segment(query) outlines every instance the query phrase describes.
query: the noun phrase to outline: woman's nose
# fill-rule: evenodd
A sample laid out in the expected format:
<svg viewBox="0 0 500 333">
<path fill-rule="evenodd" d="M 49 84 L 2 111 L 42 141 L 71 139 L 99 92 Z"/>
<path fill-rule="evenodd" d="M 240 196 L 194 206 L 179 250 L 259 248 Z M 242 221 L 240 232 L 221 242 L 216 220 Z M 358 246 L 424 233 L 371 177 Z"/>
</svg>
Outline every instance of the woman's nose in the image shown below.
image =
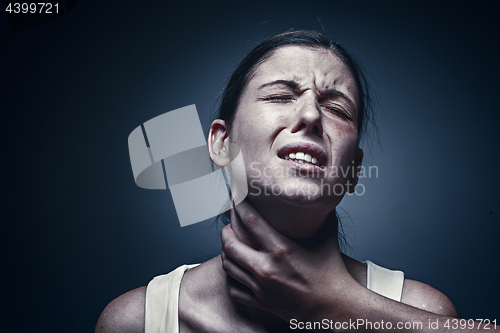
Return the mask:
<svg viewBox="0 0 500 333">
<path fill-rule="evenodd" d="M 302 99 L 297 105 L 297 121 L 292 132 L 297 132 L 302 130 L 306 132 L 306 134 L 315 134 L 321 137 L 323 133 L 321 112 L 319 104 L 314 93 L 309 92 L 309 94 L 305 93 L 302 97 Z"/>
</svg>

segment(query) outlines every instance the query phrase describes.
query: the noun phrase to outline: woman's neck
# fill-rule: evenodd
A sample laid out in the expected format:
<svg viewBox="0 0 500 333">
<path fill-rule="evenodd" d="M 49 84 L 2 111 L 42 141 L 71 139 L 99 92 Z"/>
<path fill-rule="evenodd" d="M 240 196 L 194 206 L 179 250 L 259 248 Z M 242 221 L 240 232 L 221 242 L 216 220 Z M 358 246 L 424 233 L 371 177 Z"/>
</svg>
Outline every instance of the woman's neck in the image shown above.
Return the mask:
<svg viewBox="0 0 500 333">
<path fill-rule="evenodd" d="M 271 313 L 233 301 L 229 293 L 228 284 L 230 278 L 223 269 L 220 255 L 204 264 L 186 272 L 182 280 L 179 311 L 181 324 L 190 326 L 194 323 L 203 327 L 213 323 L 213 313 L 206 309 L 217 309 L 217 315 L 222 316 L 221 325 L 225 327 L 219 331 L 224 331 L 229 327 L 243 325 L 254 328 L 254 331 L 271 332 L 277 332 L 286 331 L 290 324 Z M 366 286 L 366 266 L 340 253 L 337 231 L 337 219 L 334 211 L 326 216 L 319 231 L 310 238 L 291 240 L 311 249 L 322 244 L 328 247 L 328 251 L 323 251 L 323 256 L 318 260 L 324 260 L 325 265 L 332 265 L 343 264 L 351 275 L 362 285 Z M 242 228 L 241 223 L 232 223 L 233 229 L 241 241 L 257 249 L 261 248 L 255 239 L 248 239 L 249 233 L 237 228 Z M 234 211 L 231 217 L 235 218 Z"/>
<path fill-rule="evenodd" d="M 338 221 L 333 211 L 332 216 L 328 216 L 328 221 L 325 222 L 323 228 L 311 238 L 299 239 L 293 241 L 301 244 L 306 247 L 322 246 L 319 244 L 329 243 L 328 247 L 331 249 L 328 256 L 324 256 L 325 261 L 325 265 L 343 264 L 351 276 L 362 286 L 366 286 L 366 266 L 363 264 L 347 256 L 340 252 L 337 231 L 337 225 Z M 227 287 L 227 279 L 230 279 L 219 264 L 216 268 L 224 281 L 223 286 L 225 292 L 220 294 L 225 295 L 226 302 L 232 304 L 232 308 L 240 315 L 250 322 L 258 325 L 264 332 L 276 332 L 289 331 L 290 323 L 269 312 L 260 309 L 235 302 L 230 299 Z M 241 240 L 257 250 L 256 240 Z M 248 233 L 241 233 L 236 229 L 235 232 L 240 237 L 247 237 Z M 333 258 L 339 258 L 336 260 L 330 260 Z"/>
<path fill-rule="evenodd" d="M 276 199 L 271 201 L 269 197 L 247 197 L 247 199 L 260 214 L 266 222 L 272 226 L 277 231 L 283 235 L 294 239 L 314 237 L 327 223 L 336 228 L 334 232 L 336 239 L 337 235 L 338 220 L 336 216 L 334 207 L 329 207 L 325 205 L 311 206 L 303 206 L 286 203 Z"/>
<path fill-rule="evenodd" d="M 273 228 L 286 237 L 294 239 L 293 241 L 305 247 L 326 246 L 330 249 L 325 264 L 331 264 L 336 262 L 345 261 L 346 256 L 341 253 L 338 240 L 338 220 L 336 216 L 335 210 L 329 212 L 322 211 L 318 209 L 314 210 L 291 206 L 283 205 L 267 205 L 253 199 L 251 202 L 254 207 L 265 220 L 263 223 L 269 223 Z M 270 313 L 257 308 L 248 306 L 228 300 L 234 304 L 236 311 L 251 321 L 258 323 L 267 329 L 265 330 L 271 332 L 281 331 L 289 327 L 289 323 Z M 256 239 L 252 237 L 248 231 L 241 229 L 244 228 L 242 223 L 231 223 L 231 226 L 240 240 L 255 249 L 259 249 L 260 245 Z M 231 217 L 232 219 L 237 218 L 233 211 Z M 331 260 L 336 257 L 338 260 Z M 221 274 L 226 274 L 221 270 Z M 291 238 L 289 235 L 296 236 Z M 310 237 L 303 237 L 306 235 Z"/>
</svg>

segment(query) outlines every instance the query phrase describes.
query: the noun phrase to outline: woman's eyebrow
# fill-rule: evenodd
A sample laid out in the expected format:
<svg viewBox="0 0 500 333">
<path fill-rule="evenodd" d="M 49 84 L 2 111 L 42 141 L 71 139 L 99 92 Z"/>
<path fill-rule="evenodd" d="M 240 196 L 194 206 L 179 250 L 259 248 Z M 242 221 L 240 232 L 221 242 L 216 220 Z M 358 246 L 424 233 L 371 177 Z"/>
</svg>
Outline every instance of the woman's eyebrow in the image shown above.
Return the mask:
<svg viewBox="0 0 500 333">
<path fill-rule="evenodd" d="M 262 85 L 258 88 L 259 90 L 269 86 L 281 84 L 287 86 L 293 90 L 297 90 L 299 89 L 299 85 L 297 82 L 290 80 L 274 80 L 276 81 L 269 82 Z"/>
<path fill-rule="evenodd" d="M 342 92 L 338 90 L 334 89 L 328 89 L 323 91 L 322 90 L 321 95 L 324 97 L 334 97 L 338 96 L 342 97 L 348 101 L 353 106 L 355 106 L 354 102 L 348 96 Z"/>
<path fill-rule="evenodd" d="M 300 89 L 300 85 L 296 82 L 292 80 L 276 80 L 274 81 L 262 84 L 258 89 L 260 90 L 266 87 L 276 85 L 282 85 L 280 84 L 287 86 L 293 90 L 298 90 Z M 344 93 L 336 89 L 327 89 L 320 92 L 323 97 L 334 97 L 339 96 L 344 98 L 345 99 L 354 107 L 355 105 L 354 101 L 350 98 Z"/>
</svg>

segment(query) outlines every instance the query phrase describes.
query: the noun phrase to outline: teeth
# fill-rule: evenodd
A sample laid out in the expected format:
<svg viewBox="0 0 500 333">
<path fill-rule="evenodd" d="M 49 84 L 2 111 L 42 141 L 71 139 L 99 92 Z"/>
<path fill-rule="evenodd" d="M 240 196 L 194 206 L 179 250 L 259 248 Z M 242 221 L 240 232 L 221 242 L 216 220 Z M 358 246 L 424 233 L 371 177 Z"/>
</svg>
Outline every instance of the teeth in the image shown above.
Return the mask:
<svg viewBox="0 0 500 333">
<path fill-rule="evenodd" d="M 307 154 L 303 152 L 298 152 L 296 153 L 289 153 L 289 155 L 284 157 L 284 159 L 289 160 L 293 160 L 300 163 L 308 162 L 316 165 L 319 163 L 318 162 L 317 158 L 313 157 L 309 154 Z"/>
</svg>

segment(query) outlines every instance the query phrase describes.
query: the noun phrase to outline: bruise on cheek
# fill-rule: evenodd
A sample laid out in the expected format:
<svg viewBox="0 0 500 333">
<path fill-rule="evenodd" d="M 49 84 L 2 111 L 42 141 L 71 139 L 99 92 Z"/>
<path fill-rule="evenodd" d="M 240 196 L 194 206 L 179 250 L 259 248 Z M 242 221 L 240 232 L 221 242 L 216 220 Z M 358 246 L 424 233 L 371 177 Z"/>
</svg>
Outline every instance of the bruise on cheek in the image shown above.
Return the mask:
<svg viewBox="0 0 500 333">
<path fill-rule="evenodd" d="M 332 125 L 334 133 L 336 133 L 338 137 L 344 136 L 346 135 L 350 136 L 353 135 L 358 136 L 358 131 L 357 127 L 353 121 L 335 121 Z"/>
<path fill-rule="evenodd" d="M 356 136 L 358 131 L 356 126 L 355 125 L 351 123 L 352 124 L 345 125 L 343 129 L 345 132 L 350 134 L 355 133 L 356 133 Z"/>
</svg>

